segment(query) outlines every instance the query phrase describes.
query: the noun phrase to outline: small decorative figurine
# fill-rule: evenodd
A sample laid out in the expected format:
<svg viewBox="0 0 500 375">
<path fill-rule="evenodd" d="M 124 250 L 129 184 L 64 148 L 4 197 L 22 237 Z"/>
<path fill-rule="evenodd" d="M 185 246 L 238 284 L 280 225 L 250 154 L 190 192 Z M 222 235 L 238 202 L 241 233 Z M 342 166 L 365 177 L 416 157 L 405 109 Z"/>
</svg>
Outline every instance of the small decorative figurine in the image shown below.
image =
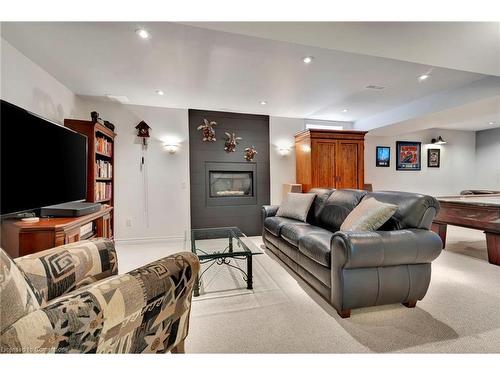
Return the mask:
<svg viewBox="0 0 500 375">
<path fill-rule="evenodd" d="M 149 129 L 152 129 L 143 121 L 142 121 L 135 127 L 138 131 L 138 132 L 137 136 L 143 139 L 143 145 L 146 145 L 146 138 L 148 138 L 150 137 L 149 133 Z"/>
<path fill-rule="evenodd" d="M 115 127 L 114 124 L 113 124 L 106 120 L 104 120 L 104 126 L 111 130 L 112 131 L 114 131 Z"/>
<path fill-rule="evenodd" d="M 253 161 L 254 158 L 257 153 L 258 153 L 254 146 L 252 145 L 251 147 L 245 148 L 244 153 L 245 151 L 244 158 L 248 161 Z"/>
<path fill-rule="evenodd" d="M 228 138 L 226 138 L 224 150 L 229 153 L 230 152 L 234 152 L 238 143 L 240 143 L 238 141 L 243 139 L 241 137 L 237 137 L 236 138 L 235 133 L 230 134 L 226 132 L 225 133 L 227 137 Z"/>
<path fill-rule="evenodd" d="M 206 142 L 215 142 L 216 140 L 215 134 L 215 130 L 212 128 L 218 124 L 214 121 L 210 121 L 210 123 L 207 119 L 203 119 L 204 123 L 198 126 L 196 130 L 202 130 L 203 136 L 203 141 Z"/>
<path fill-rule="evenodd" d="M 99 113 L 95 111 L 93 111 L 90 113 L 92 122 L 97 123 L 99 118 Z"/>
</svg>

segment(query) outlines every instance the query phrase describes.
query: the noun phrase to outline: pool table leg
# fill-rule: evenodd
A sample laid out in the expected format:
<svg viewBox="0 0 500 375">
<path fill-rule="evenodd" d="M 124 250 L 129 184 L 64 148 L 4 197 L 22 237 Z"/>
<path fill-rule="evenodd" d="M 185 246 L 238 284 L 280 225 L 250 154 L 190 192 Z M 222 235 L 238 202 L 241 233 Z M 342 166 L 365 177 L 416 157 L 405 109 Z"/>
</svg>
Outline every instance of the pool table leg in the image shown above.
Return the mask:
<svg viewBox="0 0 500 375">
<path fill-rule="evenodd" d="M 487 247 L 488 255 L 488 259 L 491 264 L 499 265 L 500 267 L 500 234 L 495 233 L 485 232 L 486 236 Z"/>
<path fill-rule="evenodd" d="M 447 228 L 447 224 L 441 223 L 433 222 L 431 228 L 431 230 L 438 234 L 442 241 L 442 248 L 444 249 L 446 245 L 446 238 Z"/>
</svg>

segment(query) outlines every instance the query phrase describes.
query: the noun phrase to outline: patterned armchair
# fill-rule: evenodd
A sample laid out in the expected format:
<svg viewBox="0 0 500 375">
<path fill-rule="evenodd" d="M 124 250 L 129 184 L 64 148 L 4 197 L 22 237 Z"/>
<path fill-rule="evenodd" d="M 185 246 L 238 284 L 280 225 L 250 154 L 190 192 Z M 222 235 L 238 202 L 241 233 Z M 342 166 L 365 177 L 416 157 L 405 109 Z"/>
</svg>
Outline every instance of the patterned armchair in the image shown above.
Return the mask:
<svg viewBox="0 0 500 375">
<path fill-rule="evenodd" d="M 195 255 L 186 252 L 174 254 L 123 275 L 117 275 L 117 259 L 113 242 L 105 239 L 95 239 L 62 246 L 13 260 L 0 248 L 0 353 L 162 353 L 170 351 L 174 353 L 184 352 L 184 340 L 188 333 L 193 281 L 199 270 L 199 261 Z"/>
</svg>

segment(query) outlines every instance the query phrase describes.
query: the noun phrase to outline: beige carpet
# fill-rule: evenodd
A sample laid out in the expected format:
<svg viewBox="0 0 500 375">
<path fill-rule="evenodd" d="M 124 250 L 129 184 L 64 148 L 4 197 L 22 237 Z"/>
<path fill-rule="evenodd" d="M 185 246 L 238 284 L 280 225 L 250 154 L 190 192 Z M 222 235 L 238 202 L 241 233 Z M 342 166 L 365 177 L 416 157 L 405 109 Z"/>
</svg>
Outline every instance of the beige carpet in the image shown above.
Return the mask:
<svg viewBox="0 0 500 375">
<path fill-rule="evenodd" d="M 485 238 L 481 232 L 454 227 L 449 227 L 447 248 L 433 264 L 432 281 L 426 297 L 412 310 L 399 305 L 392 305 L 354 310 L 350 319 L 340 319 L 332 308 L 306 284 L 297 277 L 269 252 L 254 257 L 254 291 L 247 291 L 240 271 L 222 266 L 214 266 L 205 274 L 201 296 L 194 299 L 190 330 L 185 350 L 192 353 L 362 353 L 366 352 L 483 353 L 500 353 L 500 267 L 490 265 L 487 261 Z M 186 248 L 186 243 L 149 243 L 140 245 L 117 245 L 121 273 L 153 260 Z M 255 236 L 254 241 L 260 245 L 262 240 Z"/>
</svg>

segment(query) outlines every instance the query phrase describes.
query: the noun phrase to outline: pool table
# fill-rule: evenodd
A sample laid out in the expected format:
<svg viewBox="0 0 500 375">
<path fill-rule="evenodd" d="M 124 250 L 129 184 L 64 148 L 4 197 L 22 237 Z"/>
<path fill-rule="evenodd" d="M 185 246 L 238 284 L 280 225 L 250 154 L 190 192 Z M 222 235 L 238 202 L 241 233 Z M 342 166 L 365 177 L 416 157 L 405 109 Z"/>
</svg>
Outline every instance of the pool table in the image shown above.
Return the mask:
<svg viewBox="0 0 500 375">
<path fill-rule="evenodd" d="M 445 248 L 446 238 L 446 230 L 448 224 L 468 228 L 481 230 L 485 232 L 487 245 L 488 257 L 490 263 L 500 266 L 500 194 L 481 194 L 477 195 L 467 195 L 436 197 L 442 207 L 432 223 L 432 230 L 440 236 Z"/>
</svg>

